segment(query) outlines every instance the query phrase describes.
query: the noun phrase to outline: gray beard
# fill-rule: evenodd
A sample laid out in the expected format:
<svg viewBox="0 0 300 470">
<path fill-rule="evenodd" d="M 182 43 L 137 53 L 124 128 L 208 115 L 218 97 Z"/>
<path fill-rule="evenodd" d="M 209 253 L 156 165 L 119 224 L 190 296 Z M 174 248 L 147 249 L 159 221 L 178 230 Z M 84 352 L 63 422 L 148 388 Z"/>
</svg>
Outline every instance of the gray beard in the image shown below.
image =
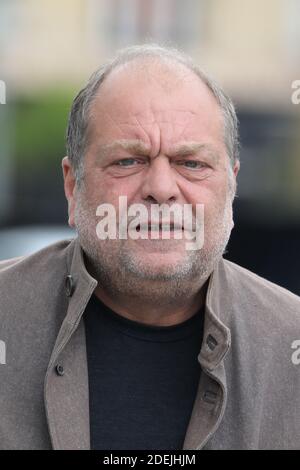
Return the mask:
<svg viewBox="0 0 300 470">
<path fill-rule="evenodd" d="M 98 240 L 96 233 L 96 218 L 86 206 L 84 197 L 80 197 L 76 207 L 75 222 L 79 240 L 85 256 L 87 269 L 111 298 L 117 299 L 123 296 L 140 299 L 147 303 L 159 305 L 173 305 L 184 304 L 185 299 L 189 299 L 198 292 L 200 288 L 208 278 L 223 255 L 229 239 L 232 227 L 231 221 L 232 211 L 232 202 L 229 197 L 214 226 L 210 229 L 214 236 L 214 242 L 208 249 L 204 247 L 196 251 L 187 251 L 184 260 L 171 266 L 165 267 L 158 272 L 154 267 L 144 265 L 126 245 L 126 240 Z"/>
</svg>

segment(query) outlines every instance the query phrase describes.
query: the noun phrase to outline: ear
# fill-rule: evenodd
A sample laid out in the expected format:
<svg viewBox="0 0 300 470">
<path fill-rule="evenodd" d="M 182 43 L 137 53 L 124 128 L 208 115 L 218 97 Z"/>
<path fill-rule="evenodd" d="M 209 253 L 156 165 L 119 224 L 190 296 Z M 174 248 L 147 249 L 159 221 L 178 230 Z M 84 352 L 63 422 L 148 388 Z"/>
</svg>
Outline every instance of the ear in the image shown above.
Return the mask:
<svg viewBox="0 0 300 470">
<path fill-rule="evenodd" d="M 236 178 L 239 171 L 240 167 L 240 163 L 238 159 L 235 163 L 234 167 L 233 168 L 233 172 L 235 176 Z"/>
<path fill-rule="evenodd" d="M 76 181 L 73 169 L 70 160 L 67 156 L 62 159 L 62 166 L 64 182 L 64 189 L 66 198 L 68 202 L 68 222 L 71 227 L 75 227 L 75 220 L 74 216 L 76 199 L 75 200 Z"/>
</svg>

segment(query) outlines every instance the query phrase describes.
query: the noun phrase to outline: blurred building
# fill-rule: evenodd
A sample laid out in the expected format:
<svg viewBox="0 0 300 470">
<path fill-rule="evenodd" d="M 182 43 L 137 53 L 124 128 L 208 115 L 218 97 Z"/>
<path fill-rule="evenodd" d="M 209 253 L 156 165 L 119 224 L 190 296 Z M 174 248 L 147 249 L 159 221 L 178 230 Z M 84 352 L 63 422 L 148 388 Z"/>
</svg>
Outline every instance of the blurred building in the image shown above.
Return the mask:
<svg viewBox="0 0 300 470">
<path fill-rule="evenodd" d="M 1 67 L 12 90 L 30 90 L 64 82 L 78 84 L 118 48 L 126 45 L 150 40 L 177 45 L 190 53 L 206 69 L 219 80 L 238 102 L 246 106 L 264 108 L 278 106 L 289 109 L 291 82 L 299 75 L 300 57 L 299 51 L 300 37 L 300 8 L 298 0 L 254 0 L 250 1 L 228 0 L 221 2 L 216 0 L 45 0 L 0 0 L 0 47 Z"/>
</svg>

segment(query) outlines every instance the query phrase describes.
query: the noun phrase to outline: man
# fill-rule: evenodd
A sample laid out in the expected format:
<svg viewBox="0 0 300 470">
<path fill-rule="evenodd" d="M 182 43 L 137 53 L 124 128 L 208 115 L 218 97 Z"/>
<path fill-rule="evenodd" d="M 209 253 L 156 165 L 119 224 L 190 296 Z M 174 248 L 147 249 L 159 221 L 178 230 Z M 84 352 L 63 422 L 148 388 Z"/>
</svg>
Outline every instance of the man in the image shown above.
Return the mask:
<svg viewBox="0 0 300 470">
<path fill-rule="evenodd" d="M 1 365 L 0 436 L 1 448 L 8 449 L 293 449 L 300 448 L 300 372 L 296 350 L 300 336 L 300 302 L 297 296 L 222 258 L 233 226 L 232 207 L 239 168 L 237 122 L 234 108 L 229 98 L 185 56 L 173 50 L 144 45 L 126 49 L 93 75 L 86 86 L 75 98 L 70 115 L 67 136 L 68 155 L 62 162 L 70 225 L 77 228 L 78 238 L 53 245 L 31 256 L 2 263 L 0 278 L 1 302 L 1 339 L 6 345 L 6 365 Z M 120 208 L 120 200 L 125 197 L 129 207 L 140 204 L 151 214 L 136 224 L 135 237 L 126 225 L 125 236 L 110 236 L 99 223 L 103 207 L 115 209 L 115 229 L 119 229 L 124 213 Z M 187 244 L 185 219 L 180 225 L 172 217 L 166 231 L 164 218 L 152 220 L 152 206 L 192 207 L 192 228 L 205 229 L 199 249 L 187 250 Z M 198 205 L 204 207 L 204 221 L 195 216 Z"/>
</svg>

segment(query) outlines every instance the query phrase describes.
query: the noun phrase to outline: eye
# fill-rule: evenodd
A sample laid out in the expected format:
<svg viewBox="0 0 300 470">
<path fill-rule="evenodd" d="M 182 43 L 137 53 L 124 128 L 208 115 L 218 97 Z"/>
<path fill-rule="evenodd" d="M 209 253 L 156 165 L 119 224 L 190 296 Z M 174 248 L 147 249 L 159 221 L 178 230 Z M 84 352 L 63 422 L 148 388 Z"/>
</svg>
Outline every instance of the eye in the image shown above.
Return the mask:
<svg viewBox="0 0 300 470">
<path fill-rule="evenodd" d="M 206 167 L 207 165 L 200 161 L 196 160 L 185 160 L 183 161 L 179 161 L 178 164 L 185 167 L 185 168 L 192 169 L 200 169 Z"/>
<path fill-rule="evenodd" d="M 114 163 L 116 166 L 127 167 L 131 167 L 136 165 L 140 163 L 141 163 L 138 159 L 132 158 L 124 158 L 126 159 L 122 159 Z"/>
</svg>

